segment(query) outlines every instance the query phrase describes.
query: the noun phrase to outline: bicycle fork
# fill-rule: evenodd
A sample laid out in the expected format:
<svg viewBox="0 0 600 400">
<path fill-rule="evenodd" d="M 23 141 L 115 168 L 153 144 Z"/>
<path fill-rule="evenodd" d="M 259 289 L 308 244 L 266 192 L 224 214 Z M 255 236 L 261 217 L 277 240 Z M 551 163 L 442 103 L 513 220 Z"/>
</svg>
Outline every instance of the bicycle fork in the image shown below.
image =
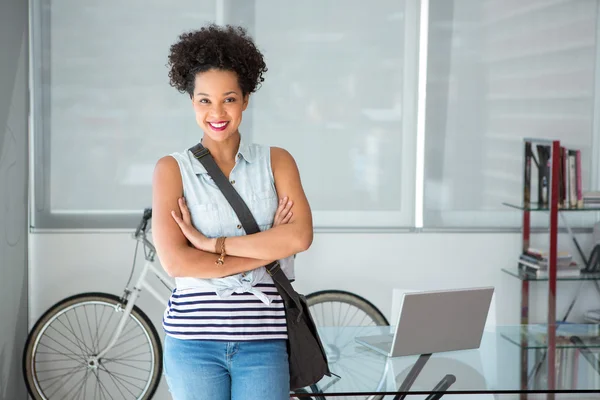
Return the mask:
<svg viewBox="0 0 600 400">
<path fill-rule="evenodd" d="M 163 305 L 169 300 L 162 296 L 152 287 L 148 283 L 145 279 L 149 268 L 171 291 L 173 287 L 169 280 L 164 274 L 155 267 L 151 261 L 147 261 L 144 266 L 140 274 L 136 283 L 131 291 L 126 289 L 125 301 L 127 302 L 124 310 L 117 327 L 108 345 L 98 354 L 90 359 L 89 365 L 93 367 L 116 343 L 120 336 L 126 324 L 130 314 L 139 296 L 142 289 L 146 289 L 151 294 Z M 120 303 L 115 311 L 119 312 L 122 309 Z"/>
</svg>

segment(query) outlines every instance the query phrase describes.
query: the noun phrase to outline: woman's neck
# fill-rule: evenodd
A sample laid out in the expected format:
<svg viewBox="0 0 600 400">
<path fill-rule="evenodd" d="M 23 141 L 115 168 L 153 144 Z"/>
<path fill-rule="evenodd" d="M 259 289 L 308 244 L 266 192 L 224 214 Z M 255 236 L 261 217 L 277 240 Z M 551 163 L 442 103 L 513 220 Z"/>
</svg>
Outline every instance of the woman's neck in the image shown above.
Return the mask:
<svg viewBox="0 0 600 400">
<path fill-rule="evenodd" d="M 228 164 L 235 163 L 235 158 L 240 146 L 241 137 L 238 131 L 237 133 L 229 137 L 227 140 L 220 142 L 213 141 L 208 135 L 204 135 L 202 141 L 203 146 L 209 150 L 212 156 L 217 162 L 219 164 Z"/>
</svg>

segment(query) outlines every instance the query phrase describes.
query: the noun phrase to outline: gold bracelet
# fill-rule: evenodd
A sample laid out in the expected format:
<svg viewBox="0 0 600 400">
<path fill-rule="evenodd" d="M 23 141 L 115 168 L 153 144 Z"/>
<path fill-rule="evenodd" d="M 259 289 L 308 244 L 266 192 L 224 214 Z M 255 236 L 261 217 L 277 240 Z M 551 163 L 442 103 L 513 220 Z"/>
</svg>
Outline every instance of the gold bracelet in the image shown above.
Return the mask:
<svg viewBox="0 0 600 400">
<path fill-rule="evenodd" d="M 224 241 L 224 237 L 218 237 L 216 241 L 214 253 L 219 254 L 221 253 L 222 245 L 222 243 L 220 242 Z"/>
<path fill-rule="evenodd" d="M 223 265 L 226 254 L 225 243 L 225 237 L 221 237 L 217 239 L 216 248 L 216 252 L 221 254 L 220 255 L 218 259 L 214 262 L 218 265 Z"/>
</svg>

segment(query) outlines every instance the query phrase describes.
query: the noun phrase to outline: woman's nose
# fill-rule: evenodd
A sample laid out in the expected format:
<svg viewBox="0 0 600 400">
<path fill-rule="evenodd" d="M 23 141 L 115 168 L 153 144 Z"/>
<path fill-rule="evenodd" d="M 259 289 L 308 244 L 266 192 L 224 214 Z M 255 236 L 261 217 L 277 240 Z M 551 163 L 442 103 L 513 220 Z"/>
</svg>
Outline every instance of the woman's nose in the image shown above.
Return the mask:
<svg viewBox="0 0 600 400">
<path fill-rule="evenodd" d="M 220 117 L 224 115 L 225 114 L 223 105 L 221 104 L 214 104 L 212 108 L 211 109 L 211 113 L 213 117 Z"/>
</svg>

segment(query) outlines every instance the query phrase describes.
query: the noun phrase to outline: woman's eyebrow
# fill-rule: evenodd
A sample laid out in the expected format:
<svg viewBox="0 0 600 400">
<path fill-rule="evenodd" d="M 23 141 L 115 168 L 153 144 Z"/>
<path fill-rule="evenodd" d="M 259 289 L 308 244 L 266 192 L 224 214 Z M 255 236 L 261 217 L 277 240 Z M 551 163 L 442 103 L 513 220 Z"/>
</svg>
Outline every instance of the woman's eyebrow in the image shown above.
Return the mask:
<svg viewBox="0 0 600 400">
<path fill-rule="evenodd" d="M 235 91 L 229 91 L 222 94 L 225 96 L 232 94 L 239 94 Z M 210 97 L 210 95 L 205 93 L 199 92 L 195 94 L 197 95 L 206 96 L 206 97 Z"/>
</svg>

